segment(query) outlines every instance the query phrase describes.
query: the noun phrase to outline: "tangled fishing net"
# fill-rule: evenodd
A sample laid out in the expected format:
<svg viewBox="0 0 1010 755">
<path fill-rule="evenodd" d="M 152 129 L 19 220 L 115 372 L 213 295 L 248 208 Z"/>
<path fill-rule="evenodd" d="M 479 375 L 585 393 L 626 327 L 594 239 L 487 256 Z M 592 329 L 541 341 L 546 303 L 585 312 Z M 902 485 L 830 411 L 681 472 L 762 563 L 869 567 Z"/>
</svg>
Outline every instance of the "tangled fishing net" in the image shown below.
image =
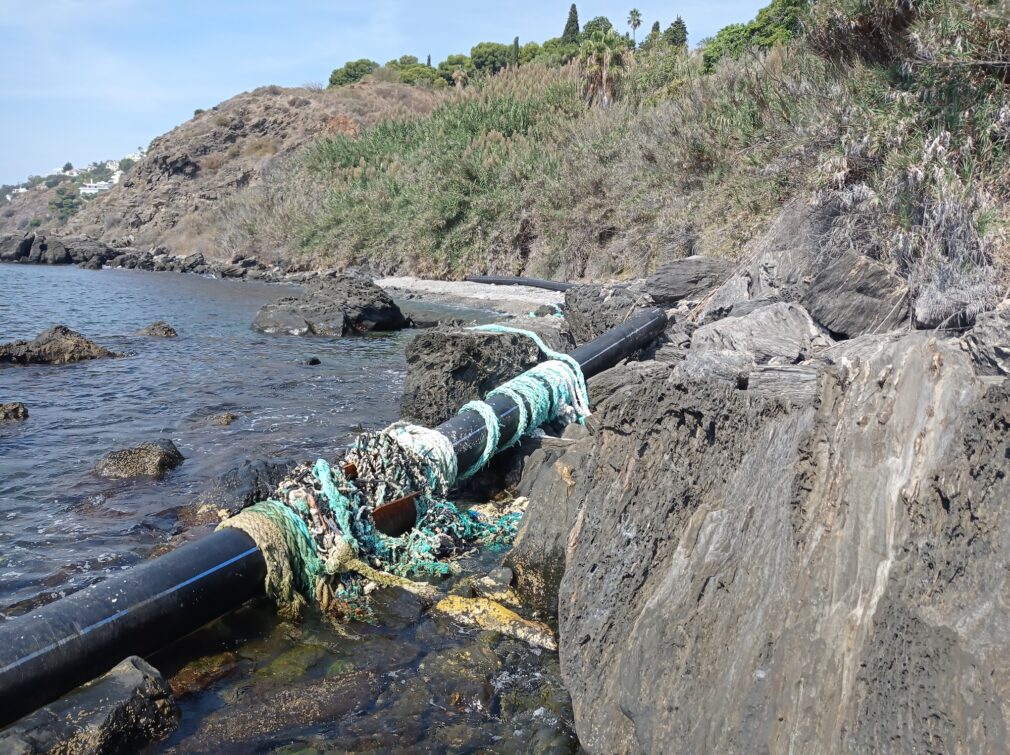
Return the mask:
<svg viewBox="0 0 1010 755">
<path fill-rule="evenodd" d="M 281 614 L 294 618 L 311 602 L 330 615 L 343 619 L 369 618 L 366 592 L 370 585 L 398 585 L 432 600 L 437 592 L 432 585 L 409 578 L 447 575 L 451 570 L 449 559 L 478 545 L 505 546 L 515 537 L 521 515 L 516 511 L 492 518 L 459 508 L 446 498 L 452 485 L 481 469 L 495 452 L 511 446 L 545 422 L 561 418 L 581 420 L 588 415 L 588 400 L 581 369 L 573 358 L 551 351 L 538 337 L 525 331 L 494 326 L 500 332 L 517 332 L 531 336 L 550 358 L 491 392 L 511 399 L 519 411 L 518 428 L 501 444 L 501 426 L 493 408 L 482 400 L 468 403 L 459 412 L 476 412 L 484 423 L 484 447 L 475 464 L 460 473 L 452 442 L 438 431 L 402 422 L 358 437 L 338 466 L 322 460 L 296 467 L 275 490 L 271 498 L 251 506 L 220 525 L 242 529 L 257 543 L 267 564 L 267 594 L 277 602 Z M 372 515 L 377 507 L 412 495 L 416 525 L 402 536 L 389 536 L 376 528 Z M 355 471 L 352 480 L 344 470 Z"/>
</svg>

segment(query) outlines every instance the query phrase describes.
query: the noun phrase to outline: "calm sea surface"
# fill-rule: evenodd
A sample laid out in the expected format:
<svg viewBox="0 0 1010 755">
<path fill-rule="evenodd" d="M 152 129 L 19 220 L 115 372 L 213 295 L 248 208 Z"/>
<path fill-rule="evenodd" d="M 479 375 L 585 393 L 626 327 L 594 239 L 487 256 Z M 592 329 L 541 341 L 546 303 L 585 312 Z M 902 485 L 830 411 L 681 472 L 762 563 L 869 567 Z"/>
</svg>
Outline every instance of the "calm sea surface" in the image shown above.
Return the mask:
<svg viewBox="0 0 1010 755">
<path fill-rule="evenodd" d="M 196 276 L 128 271 L 86 271 L 71 267 L 0 265 L 0 342 L 31 338 L 58 322 L 127 357 L 59 366 L 0 367 L 0 402 L 24 401 L 31 417 L 25 422 L 0 425 L 0 622 L 149 557 L 186 527 L 184 513 L 213 479 L 248 459 L 335 457 L 356 431 L 381 427 L 397 418 L 409 332 L 343 339 L 313 339 L 257 334 L 249 326 L 261 304 L 292 292 L 290 287 L 207 279 Z M 567 752 L 576 746 L 570 727 L 570 703 L 560 685 L 556 658 L 493 634 L 462 631 L 450 621 L 421 616 L 382 626 L 331 627 L 312 620 L 296 627 L 280 623 L 265 603 L 239 611 L 161 654 L 154 662 L 170 677 L 190 662 L 211 667 L 213 683 L 180 698 L 184 723 L 164 746 L 180 751 L 430 751 Z M 160 482 L 98 479 L 91 470 L 104 453 L 156 439 L 172 439 L 187 460 Z M 294 708 L 274 725 L 264 724 L 262 706 L 275 696 L 288 701 L 293 688 L 305 689 L 307 709 Z M 312 699 L 357 693 L 370 697 L 350 715 L 321 714 Z M 138 337 L 136 331 L 155 320 L 165 320 L 180 333 L 177 339 Z M 482 319 L 487 313 L 432 307 L 426 313 Z M 220 740 L 221 720 L 249 722 Z M 210 419 L 226 411 L 240 418 L 225 428 Z M 473 568 L 495 566 L 493 553 L 475 557 Z M 322 360 L 316 367 L 302 364 L 311 356 Z"/>
</svg>

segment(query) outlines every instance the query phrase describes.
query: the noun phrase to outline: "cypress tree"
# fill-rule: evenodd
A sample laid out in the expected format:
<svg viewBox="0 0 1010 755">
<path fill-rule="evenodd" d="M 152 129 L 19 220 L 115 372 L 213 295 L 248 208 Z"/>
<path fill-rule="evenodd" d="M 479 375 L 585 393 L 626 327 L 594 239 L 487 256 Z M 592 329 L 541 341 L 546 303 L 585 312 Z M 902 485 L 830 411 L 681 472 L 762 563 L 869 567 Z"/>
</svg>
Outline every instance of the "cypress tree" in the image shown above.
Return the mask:
<svg viewBox="0 0 1010 755">
<path fill-rule="evenodd" d="M 687 48 L 688 34 L 686 24 L 679 15 L 663 34 L 664 39 L 670 46 L 680 48 Z"/>
<path fill-rule="evenodd" d="M 517 36 L 513 39 L 511 56 L 512 58 L 511 62 L 514 67 L 518 67 L 520 62 L 520 52 L 519 37 Z"/>
<path fill-rule="evenodd" d="M 657 19 L 653 24 L 651 28 L 651 33 L 654 34 L 659 35 L 661 31 L 660 23 Z"/>
<path fill-rule="evenodd" d="M 570 8 L 567 21 L 562 36 L 562 41 L 566 43 L 578 43 L 579 40 L 580 30 L 576 5 L 573 3 Z"/>
<path fill-rule="evenodd" d="M 428 53 L 426 63 L 427 67 L 431 68 L 431 55 L 429 54 Z"/>
</svg>

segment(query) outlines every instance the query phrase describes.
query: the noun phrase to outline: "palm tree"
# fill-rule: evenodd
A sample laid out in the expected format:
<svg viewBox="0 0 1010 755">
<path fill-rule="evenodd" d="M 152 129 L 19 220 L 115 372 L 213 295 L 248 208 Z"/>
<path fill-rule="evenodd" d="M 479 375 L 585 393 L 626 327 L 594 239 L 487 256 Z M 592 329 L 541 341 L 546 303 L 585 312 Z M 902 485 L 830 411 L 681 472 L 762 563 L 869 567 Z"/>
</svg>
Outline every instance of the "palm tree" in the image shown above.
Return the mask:
<svg viewBox="0 0 1010 755">
<path fill-rule="evenodd" d="M 610 30 L 606 32 L 596 30 L 581 45 L 579 56 L 582 71 L 585 100 L 587 107 L 597 102 L 604 107 L 608 107 L 613 99 L 616 80 L 626 63 L 624 48 L 626 44 L 619 35 Z"/>
<path fill-rule="evenodd" d="M 642 19 L 640 11 L 637 9 L 632 9 L 629 13 L 627 24 L 631 27 L 633 38 L 633 42 L 635 42 L 635 34 L 637 30 L 641 25 Z"/>
</svg>

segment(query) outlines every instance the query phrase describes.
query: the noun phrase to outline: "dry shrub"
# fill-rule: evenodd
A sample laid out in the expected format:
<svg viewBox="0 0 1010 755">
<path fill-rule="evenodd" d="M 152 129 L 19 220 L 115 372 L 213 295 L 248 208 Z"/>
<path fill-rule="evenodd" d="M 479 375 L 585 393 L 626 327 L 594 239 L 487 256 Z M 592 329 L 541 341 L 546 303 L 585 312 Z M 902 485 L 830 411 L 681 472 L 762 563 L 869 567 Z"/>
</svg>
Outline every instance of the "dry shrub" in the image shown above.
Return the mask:
<svg viewBox="0 0 1010 755">
<path fill-rule="evenodd" d="M 323 128 L 324 133 L 345 136 L 353 138 L 357 136 L 359 129 L 358 125 L 352 118 L 344 114 L 329 117 L 325 120 Z"/>
<path fill-rule="evenodd" d="M 200 170 L 213 171 L 218 170 L 225 161 L 225 157 L 219 153 L 213 153 L 202 157 L 199 161 Z"/>
<path fill-rule="evenodd" d="M 272 137 L 260 137 L 247 142 L 243 150 L 244 154 L 248 157 L 258 158 L 270 156 L 276 154 L 279 149 L 280 145 L 277 139 Z"/>
</svg>

